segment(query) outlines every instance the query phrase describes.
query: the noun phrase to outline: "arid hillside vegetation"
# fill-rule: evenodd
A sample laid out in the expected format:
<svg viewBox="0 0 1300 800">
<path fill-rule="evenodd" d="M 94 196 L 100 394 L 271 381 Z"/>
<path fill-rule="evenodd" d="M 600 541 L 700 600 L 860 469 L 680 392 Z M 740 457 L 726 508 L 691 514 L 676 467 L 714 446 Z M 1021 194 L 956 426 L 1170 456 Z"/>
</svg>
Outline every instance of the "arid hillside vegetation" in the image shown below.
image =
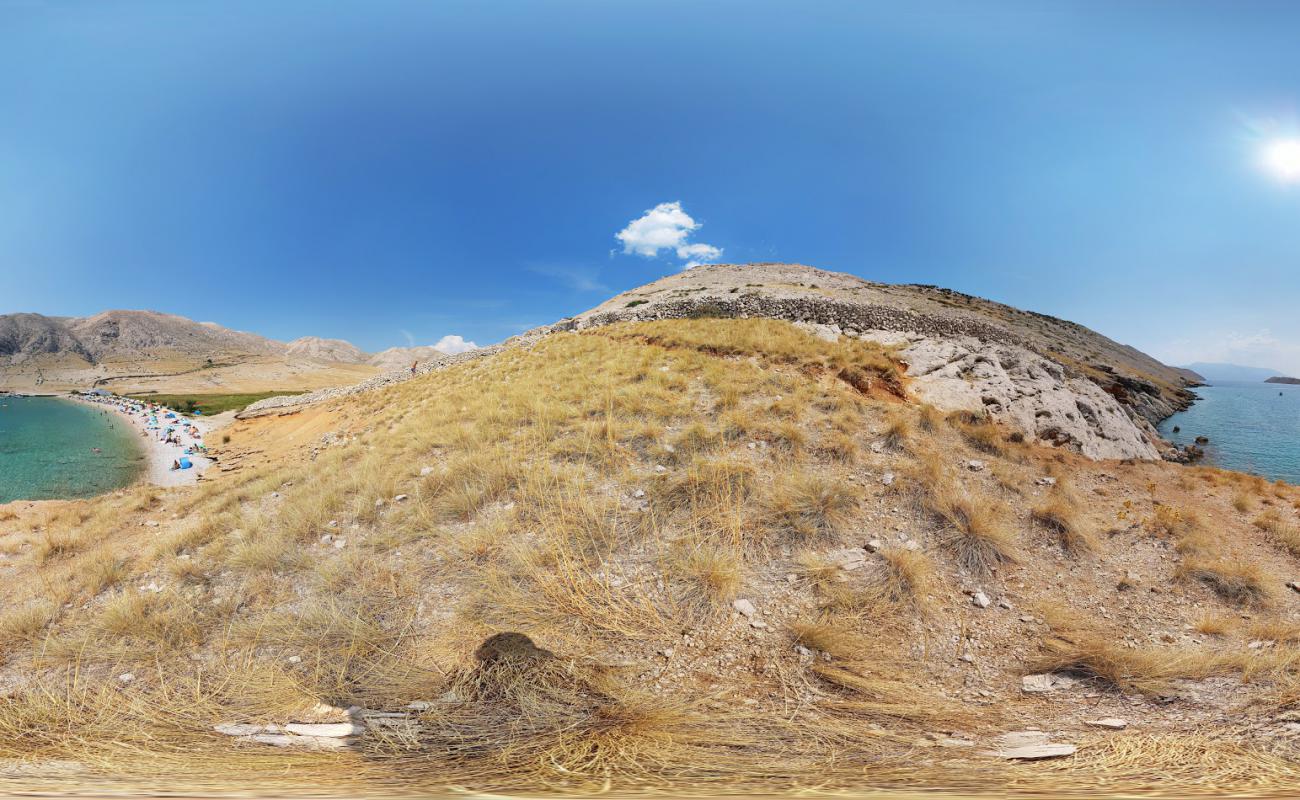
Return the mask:
<svg viewBox="0 0 1300 800">
<path fill-rule="evenodd" d="M 295 787 L 351 793 L 403 790 L 689 792 L 943 788 L 971 792 L 1099 790 L 1167 793 L 1276 791 L 1300 782 L 1295 733 L 1300 724 L 1300 550 L 1299 491 L 1250 476 L 1152 461 L 1091 461 L 969 412 L 943 414 L 915 400 L 893 350 L 855 338 L 829 342 L 788 323 L 767 320 L 684 319 L 614 324 L 550 336 L 373 392 L 235 423 L 218 455 L 227 469 L 189 490 L 132 489 L 93 500 L 0 506 L 0 785 L 97 781 L 97 785 Z M 277 747 L 249 736 L 296 722 L 325 721 L 351 705 L 358 734 L 343 748 Z M 1020 759 L 1015 749 L 1029 730 L 1077 751 L 1053 760 Z"/>
</svg>

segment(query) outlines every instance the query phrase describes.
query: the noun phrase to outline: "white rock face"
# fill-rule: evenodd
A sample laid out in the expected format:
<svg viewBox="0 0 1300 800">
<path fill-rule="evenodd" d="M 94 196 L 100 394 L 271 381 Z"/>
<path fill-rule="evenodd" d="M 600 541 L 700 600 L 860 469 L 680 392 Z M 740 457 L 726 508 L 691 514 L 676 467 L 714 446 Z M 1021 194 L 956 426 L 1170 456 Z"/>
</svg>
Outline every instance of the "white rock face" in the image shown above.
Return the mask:
<svg viewBox="0 0 1300 800">
<path fill-rule="evenodd" d="M 907 363 L 913 395 L 943 411 L 965 410 L 986 411 L 998 420 L 1016 426 L 1032 438 L 1073 447 L 1093 459 L 1159 459 L 1159 453 L 1144 432 L 1145 422 L 1135 421 L 1114 398 L 1088 379 L 1068 376 L 1063 366 L 1023 348 L 966 337 L 943 338 L 911 337 L 898 355 Z M 865 332 L 861 338 L 898 345 L 898 332 Z"/>
</svg>

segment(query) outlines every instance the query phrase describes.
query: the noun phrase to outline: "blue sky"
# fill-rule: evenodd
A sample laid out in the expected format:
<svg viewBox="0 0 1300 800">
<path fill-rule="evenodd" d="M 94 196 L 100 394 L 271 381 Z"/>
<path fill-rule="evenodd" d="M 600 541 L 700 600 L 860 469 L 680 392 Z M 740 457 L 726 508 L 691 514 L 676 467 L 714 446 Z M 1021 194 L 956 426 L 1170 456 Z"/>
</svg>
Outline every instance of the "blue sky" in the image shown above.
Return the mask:
<svg viewBox="0 0 1300 800">
<path fill-rule="evenodd" d="M 614 293 L 682 268 L 672 247 L 652 258 L 625 252 L 616 235 L 651 207 L 676 201 L 697 227 L 688 240 L 720 248 L 722 261 L 797 261 L 881 281 L 934 283 L 1075 320 L 1172 361 L 1235 359 L 1300 372 L 1300 187 L 1260 169 L 1260 153 L 1271 141 L 1300 134 L 1300 4 L 1280 2 L 919 2 L 879 3 L 645 2 L 47 2 L 0 0 L 0 310 L 80 315 L 111 307 L 154 308 L 286 339 L 308 334 L 347 338 L 370 350 L 457 334 L 484 344 L 587 308 Z"/>
</svg>

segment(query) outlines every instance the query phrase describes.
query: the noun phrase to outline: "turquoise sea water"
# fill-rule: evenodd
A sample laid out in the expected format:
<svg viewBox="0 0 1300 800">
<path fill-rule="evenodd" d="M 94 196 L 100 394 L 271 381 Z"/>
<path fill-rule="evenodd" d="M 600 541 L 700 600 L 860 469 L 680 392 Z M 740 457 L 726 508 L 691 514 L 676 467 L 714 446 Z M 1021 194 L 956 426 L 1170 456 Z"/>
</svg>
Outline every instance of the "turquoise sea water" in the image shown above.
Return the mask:
<svg viewBox="0 0 1300 800">
<path fill-rule="evenodd" d="M 1191 408 L 1164 421 L 1158 428 L 1166 438 L 1180 445 L 1192 443 L 1198 435 L 1208 436 L 1211 442 L 1205 446 L 1208 463 L 1224 468 L 1257 474 L 1273 480 L 1281 479 L 1294 484 L 1300 484 L 1300 386 L 1260 383 L 1219 382 L 1212 386 L 1200 387 L 1194 390 L 1200 398 Z M 1173 434 L 1176 425 L 1182 430 Z"/>
<path fill-rule="evenodd" d="M 0 395 L 0 503 L 21 499 L 56 499 L 92 496 L 133 483 L 145 466 L 144 454 L 129 425 L 118 417 L 68 400 L 41 397 L 23 398 Z"/>
</svg>

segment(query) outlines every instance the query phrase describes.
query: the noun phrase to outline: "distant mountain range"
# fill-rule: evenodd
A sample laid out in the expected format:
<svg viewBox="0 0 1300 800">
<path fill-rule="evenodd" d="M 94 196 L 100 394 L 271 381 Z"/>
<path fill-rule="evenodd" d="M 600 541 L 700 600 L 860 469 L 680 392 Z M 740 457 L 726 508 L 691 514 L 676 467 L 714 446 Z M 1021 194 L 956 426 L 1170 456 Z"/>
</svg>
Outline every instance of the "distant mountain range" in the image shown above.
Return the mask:
<svg viewBox="0 0 1300 800">
<path fill-rule="evenodd" d="M 1200 375 L 1210 382 L 1217 381 L 1262 382 L 1271 377 L 1280 376 L 1284 373 L 1272 369 L 1239 365 L 1229 363 L 1197 362 L 1182 367 Z"/>
<path fill-rule="evenodd" d="M 391 368 L 444 355 L 434 347 L 395 347 L 373 355 L 344 340 L 307 336 L 285 343 L 251 333 L 232 330 L 211 322 L 198 322 L 182 317 L 153 311 L 111 310 L 86 318 L 52 317 L 31 313 L 0 315 L 0 364 L 19 364 L 34 360 L 76 358 L 91 366 L 113 360 L 137 360 L 151 356 L 183 356 L 217 361 L 234 356 L 274 356 L 325 363 L 360 364 Z"/>
</svg>

